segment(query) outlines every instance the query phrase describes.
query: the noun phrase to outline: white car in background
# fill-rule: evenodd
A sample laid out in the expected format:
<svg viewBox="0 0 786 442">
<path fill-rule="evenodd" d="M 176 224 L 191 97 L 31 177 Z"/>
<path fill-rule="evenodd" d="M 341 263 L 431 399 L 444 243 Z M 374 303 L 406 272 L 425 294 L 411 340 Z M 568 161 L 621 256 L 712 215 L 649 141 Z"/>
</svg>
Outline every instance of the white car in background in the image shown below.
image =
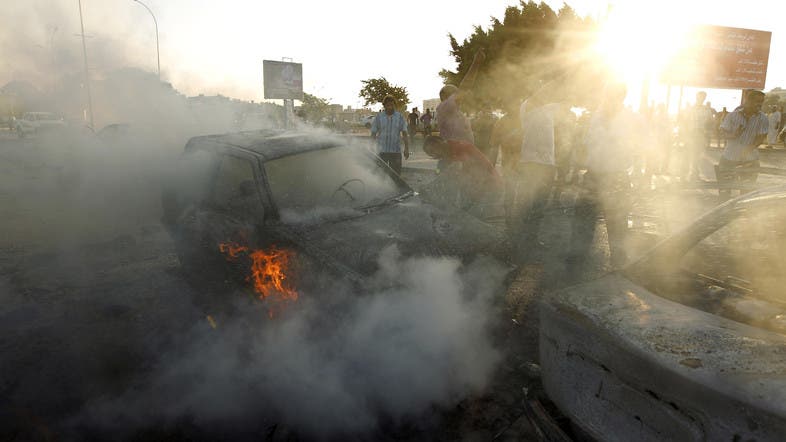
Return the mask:
<svg viewBox="0 0 786 442">
<path fill-rule="evenodd" d="M 55 130 L 61 130 L 66 128 L 66 124 L 62 117 L 50 112 L 25 112 L 21 118 L 15 120 L 14 129 L 19 136 L 22 137 L 31 134 Z"/>
<path fill-rule="evenodd" d="M 372 115 L 366 116 L 361 119 L 361 123 L 365 128 L 370 129 L 374 119 L 376 117 L 376 113 Z"/>
</svg>

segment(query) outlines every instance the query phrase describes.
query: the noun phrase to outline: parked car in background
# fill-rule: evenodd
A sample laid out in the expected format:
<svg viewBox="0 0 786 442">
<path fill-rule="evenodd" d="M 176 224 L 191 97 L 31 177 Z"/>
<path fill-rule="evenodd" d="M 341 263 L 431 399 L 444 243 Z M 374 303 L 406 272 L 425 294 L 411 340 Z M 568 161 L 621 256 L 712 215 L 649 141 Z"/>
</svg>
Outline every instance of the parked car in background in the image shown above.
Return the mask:
<svg viewBox="0 0 786 442">
<path fill-rule="evenodd" d="M 362 124 L 365 128 L 370 129 L 374 119 L 377 115 L 370 115 L 362 118 L 361 121 Z"/>
<path fill-rule="evenodd" d="M 127 124 L 121 123 L 113 123 L 105 126 L 101 129 L 96 134 L 101 140 L 110 142 L 126 138 L 131 134 L 131 126 Z"/>
<path fill-rule="evenodd" d="M 544 299 L 540 312 L 540 358 L 544 388 L 553 402 L 578 426 L 598 440 L 620 441 L 689 440 L 767 441 L 784 439 L 786 428 L 786 185 L 747 194 L 715 208 L 685 229 L 662 242 L 632 265 L 594 281 L 555 292 Z"/>
<path fill-rule="evenodd" d="M 63 118 L 51 112 L 25 112 L 21 118 L 15 119 L 14 128 L 19 137 L 23 137 L 27 135 L 56 130 L 61 130 L 66 128 L 66 124 Z"/>
</svg>

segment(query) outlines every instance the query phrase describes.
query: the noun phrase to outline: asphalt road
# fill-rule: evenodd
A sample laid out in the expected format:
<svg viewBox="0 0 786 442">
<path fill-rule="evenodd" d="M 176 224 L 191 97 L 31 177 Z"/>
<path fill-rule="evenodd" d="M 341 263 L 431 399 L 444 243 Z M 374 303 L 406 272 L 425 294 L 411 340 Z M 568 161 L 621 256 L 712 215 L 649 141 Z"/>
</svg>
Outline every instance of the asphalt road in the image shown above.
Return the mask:
<svg viewBox="0 0 786 442">
<path fill-rule="evenodd" d="M 0 131 L 0 375 L 0 440 L 72 440 L 116 438 L 101 422 L 84 418 L 86 410 L 95 411 L 110 398 L 124 397 L 181 348 L 190 344 L 182 340 L 214 332 L 204 313 L 190 301 L 195 293 L 206 290 L 216 292 L 237 290 L 218 281 L 212 286 L 197 282 L 180 267 L 170 239 L 158 221 L 160 214 L 158 195 L 162 165 L 132 153 L 105 155 L 99 146 L 87 147 L 69 139 L 19 139 Z M 504 355 L 488 388 L 457 401 L 454 407 L 435 409 L 405 420 L 386 423 L 370 435 L 340 435 L 348 440 L 535 440 L 524 414 L 524 401 L 540 394 L 537 370 L 537 332 L 536 301 L 543 292 L 564 285 L 563 257 L 570 220 L 571 193 L 569 189 L 552 203 L 541 237 L 541 264 L 516 269 L 502 308 L 493 316 L 495 343 Z M 131 440 L 214 440 L 219 435 L 260 440 L 307 440 L 301 433 L 264 418 L 246 421 L 247 427 L 209 429 L 184 414 L 165 421 L 143 421 L 132 432 L 120 436 Z M 667 233 L 709 207 L 714 197 L 712 191 L 652 192 L 640 200 L 632 221 L 634 228 Z M 416 188 L 430 181 L 434 163 L 416 145 L 412 159 L 404 162 L 404 178 Z M 594 252 L 596 265 L 580 278 L 590 278 L 608 269 L 602 233 Z M 761 151 L 764 166 L 786 167 L 786 150 Z M 708 175 L 719 150 L 708 150 L 703 172 Z M 160 159 L 183 148 L 179 146 L 158 154 Z"/>
</svg>

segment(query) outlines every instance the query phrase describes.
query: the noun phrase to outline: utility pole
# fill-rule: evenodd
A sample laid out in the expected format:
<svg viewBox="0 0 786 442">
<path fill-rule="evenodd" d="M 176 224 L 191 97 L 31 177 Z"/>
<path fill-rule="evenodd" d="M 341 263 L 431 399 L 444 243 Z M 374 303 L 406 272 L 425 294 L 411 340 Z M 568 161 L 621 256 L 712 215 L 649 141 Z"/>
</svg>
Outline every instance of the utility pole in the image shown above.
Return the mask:
<svg viewBox="0 0 786 442">
<path fill-rule="evenodd" d="M 92 99 L 90 85 L 88 66 L 86 46 L 82 13 L 81 0 L 78 0 L 79 8 L 80 22 L 83 52 L 84 63 L 85 83 L 86 88 L 88 97 L 88 109 L 90 125 L 91 130 L 95 131 L 94 123 L 94 119 L 92 105 Z"/>
<path fill-rule="evenodd" d="M 284 115 L 284 129 L 287 130 L 292 129 L 294 125 L 294 99 L 283 99 Z M 286 57 L 282 57 L 282 61 L 287 62 L 285 61 L 292 62 L 294 58 Z"/>
</svg>

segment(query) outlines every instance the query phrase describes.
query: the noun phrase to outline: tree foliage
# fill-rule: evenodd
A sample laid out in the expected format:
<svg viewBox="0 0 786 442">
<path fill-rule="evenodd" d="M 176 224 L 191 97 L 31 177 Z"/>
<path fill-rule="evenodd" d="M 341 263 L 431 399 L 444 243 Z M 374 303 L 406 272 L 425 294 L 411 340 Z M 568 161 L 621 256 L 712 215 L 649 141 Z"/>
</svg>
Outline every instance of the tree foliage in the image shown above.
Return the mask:
<svg viewBox="0 0 786 442">
<path fill-rule="evenodd" d="M 374 104 L 381 103 L 385 96 L 390 95 L 396 99 L 397 109 L 401 110 L 405 109 L 410 102 L 406 88 L 401 86 L 396 86 L 389 83 L 385 77 L 379 77 L 366 80 L 362 80 L 363 86 L 359 93 L 359 97 L 365 99 L 364 103 L 366 106 Z"/>
<path fill-rule="evenodd" d="M 312 123 L 317 123 L 324 117 L 330 114 L 330 109 L 329 111 L 330 104 L 328 100 L 304 92 L 302 103 L 299 114 L 305 121 Z"/>
<path fill-rule="evenodd" d="M 535 91 L 541 84 L 573 68 L 578 64 L 587 62 L 596 25 L 591 19 L 579 17 L 571 7 L 566 4 L 556 12 L 544 3 L 526 2 L 522 1 L 518 7 L 510 6 L 506 9 L 502 20 L 492 17 L 488 30 L 476 25 L 472 34 L 460 43 L 449 33 L 451 53 L 458 65 L 456 72 L 444 69 L 439 73 L 445 83 L 459 84 L 471 65 L 475 53 L 483 47 L 487 57 L 479 72 L 466 106 L 470 109 L 502 107 L 508 101 L 523 98 Z"/>
</svg>

